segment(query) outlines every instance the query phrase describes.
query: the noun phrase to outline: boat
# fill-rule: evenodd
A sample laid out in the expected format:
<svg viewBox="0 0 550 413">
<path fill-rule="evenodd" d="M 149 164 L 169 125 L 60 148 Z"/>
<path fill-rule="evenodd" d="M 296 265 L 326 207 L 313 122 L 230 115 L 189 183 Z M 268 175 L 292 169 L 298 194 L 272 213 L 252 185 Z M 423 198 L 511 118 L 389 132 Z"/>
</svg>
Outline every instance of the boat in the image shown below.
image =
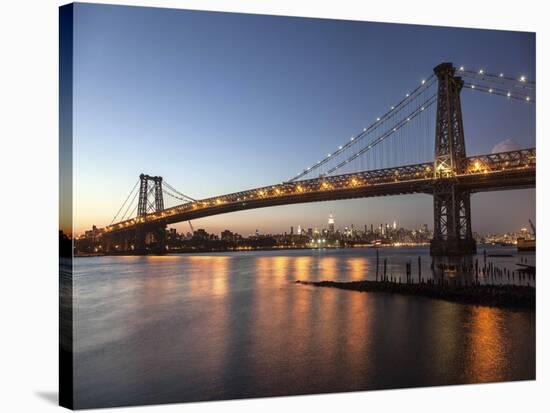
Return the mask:
<svg viewBox="0 0 550 413">
<path fill-rule="evenodd" d="M 529 223 L 532 230 L 532 238 L 518 237 L 517 240 L 517 250 L 520 251 L 535 251 L 536 249 L 536 229 L 531 219 L 529 219 Z"/>
<path fill-rule="evenodd" d="M 536 239 L 527 239 L 522 237 L 518 237 L 520 238 L 517 238 L 517 250 L 520 251 L 535 251 L 536 249 Z"/>
</svg>

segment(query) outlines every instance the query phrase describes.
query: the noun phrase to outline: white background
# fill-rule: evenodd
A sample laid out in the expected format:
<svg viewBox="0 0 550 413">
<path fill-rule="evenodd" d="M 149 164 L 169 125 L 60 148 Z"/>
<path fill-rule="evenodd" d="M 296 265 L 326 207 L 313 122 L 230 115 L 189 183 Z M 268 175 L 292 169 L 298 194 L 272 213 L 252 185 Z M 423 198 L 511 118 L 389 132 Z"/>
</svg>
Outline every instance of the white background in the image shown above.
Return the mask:
<svg viewBox="0 0 550 413">
<path fill-rule="evenodd" d="M 3 0 L 0 6 L 0 209 L 0 379 L 0 410 L 7 412 L 21 411 L 32 412 L 61 410 L 57 405 L 58 353 L 58 294 L 57 290 L 58 172 L 57 102 L 58 74 L 58 6 L 64 3 L 54 0 Z M 548 290 L 546 281 L 548 265 L 544 262 L 548 244 L 544 236 L 549 229 L 543 205 L 547 205 L 548 191 L 544 187 L 549 175 L 544 163 L 549 160 L 546 140 L 550 138 L 548 124 L 549 111 L 547 104 L 550 94 L 545 76 L 549 74 L 550 27 L 543 1 L 451 1 L 398 0 L 373 2 L 340 0 L 334 1 L 241 0 L 207 1 L 113 1 L 108 3 L 128 4 L 348 19 L 533 31 L 537 31 L 537 153 L 538 157 L 537 222 L 538 229 L 537 330 L 537 382 L 458 386 L 407 390 L 383 391 L 207 403 L 182 404 L 131 408 L 134 412 L 173 411 L 204 412 L 208 411 L 243 412 L 294 410 L 345 411 L 349 410 L 447 412 L 479 411 L 483 409 L 500 412 L 547 411 L 550 388 L 548 354 Z M 26 248 L 30 239 L 35 248 Z"/>
</svg>

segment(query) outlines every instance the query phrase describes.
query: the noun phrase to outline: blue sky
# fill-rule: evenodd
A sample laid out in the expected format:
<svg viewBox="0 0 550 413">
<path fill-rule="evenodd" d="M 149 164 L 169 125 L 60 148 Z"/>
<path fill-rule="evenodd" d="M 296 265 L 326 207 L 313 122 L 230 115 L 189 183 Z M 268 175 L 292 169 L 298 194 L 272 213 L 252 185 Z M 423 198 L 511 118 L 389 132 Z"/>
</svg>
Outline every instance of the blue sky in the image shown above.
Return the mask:
<svg viewBox="0 0 550 413">
<path fill-rule="evenodd" d="M 74 126 L 76 231 L 109 223 L 141 172 L 162 176 L 172 185 L 196 199 L 281 182 L 314 162 L 368 124 L 431 73 L 434 66 L 445 60 L 471 68 L 535 79 L 535 34 L 526 33 L 345 21 L 86 4 L 76 4 L 74 27 Z M 419 195 L 331 202 L 270 208 L 196 220 L 194 226 L 217 232 L 227 228 L 246 234 L 258 229 L 262 232 L 285 231 L 289 226 L 324 227 L 328 214 L 333 211 L 338 226 L 398 221 L 405 226 L 433 225 L 431 197 Z M 462 92 L 467 154 L 488 153 L 498 143 L 510 138 L 523 147 L 535 146 L 534 106 L 467 91 Z M 526 190 L 473 195 L 473 230 L 484 232 L 516 230 L 535 215 L 535 190 Z"/>
</svg>

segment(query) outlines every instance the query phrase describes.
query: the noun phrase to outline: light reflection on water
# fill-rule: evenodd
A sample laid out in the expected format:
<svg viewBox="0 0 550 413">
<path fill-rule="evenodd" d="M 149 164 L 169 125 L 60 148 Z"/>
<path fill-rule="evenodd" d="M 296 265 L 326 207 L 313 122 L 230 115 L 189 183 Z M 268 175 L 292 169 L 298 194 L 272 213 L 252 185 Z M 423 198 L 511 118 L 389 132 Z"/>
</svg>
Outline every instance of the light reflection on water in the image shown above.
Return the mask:
<svg viewBox="0 0 550 413">
<path fill-rule="evenodd" d="M 260 252 L 152 257 L 98 257 L 77 259 L 75 269 L 75 373 L 77 407 L 84 407 L 236 398 L 509 380 L 533 379 L 535 375 L 535 313 L 471 306 L 407 296 L 363 293 L 296 285 L 293 280 L 347 280 L 374 279 L 374 250 L 358 250 Z M 380 257 L 387 256 L 393 275 L 397 275 L 407 260 L 421 255 L 427 277 L 430 261 L 424 249 L 381 250 Z M 494 264 L 512 265 L 519 260 L 514 257 Z"/>
</svg>

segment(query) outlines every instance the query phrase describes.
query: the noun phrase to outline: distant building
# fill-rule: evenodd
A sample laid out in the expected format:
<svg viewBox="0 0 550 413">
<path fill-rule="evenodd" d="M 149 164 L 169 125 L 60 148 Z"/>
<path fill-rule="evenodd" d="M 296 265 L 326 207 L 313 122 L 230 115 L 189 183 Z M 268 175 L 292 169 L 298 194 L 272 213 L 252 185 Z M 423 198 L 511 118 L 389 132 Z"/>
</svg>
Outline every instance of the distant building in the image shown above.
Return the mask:
<svg viewBox="0 0 550 413">
<path fill-rule="evenodd" d="M 207 240 L 209 239 L 209 235 L 206 231 L 205 229 L 197 229 L 193 234 L 193 238 L 196 240 Z"/>
<path fill-rule="evenodd" d="M 231 242 L 234 240 L 234 235 L 231 231 L 227 230 L 225 230 L 220 234 L 220 238 L 222 241 Z"/>
<path fill-rule="evenodd" d="M 335 221 L 333 216 L 332 213 L 329 215 L 328 222 L 328 230 L 330 234 L 334 234 L 335 230 Z"/>
</svg>

